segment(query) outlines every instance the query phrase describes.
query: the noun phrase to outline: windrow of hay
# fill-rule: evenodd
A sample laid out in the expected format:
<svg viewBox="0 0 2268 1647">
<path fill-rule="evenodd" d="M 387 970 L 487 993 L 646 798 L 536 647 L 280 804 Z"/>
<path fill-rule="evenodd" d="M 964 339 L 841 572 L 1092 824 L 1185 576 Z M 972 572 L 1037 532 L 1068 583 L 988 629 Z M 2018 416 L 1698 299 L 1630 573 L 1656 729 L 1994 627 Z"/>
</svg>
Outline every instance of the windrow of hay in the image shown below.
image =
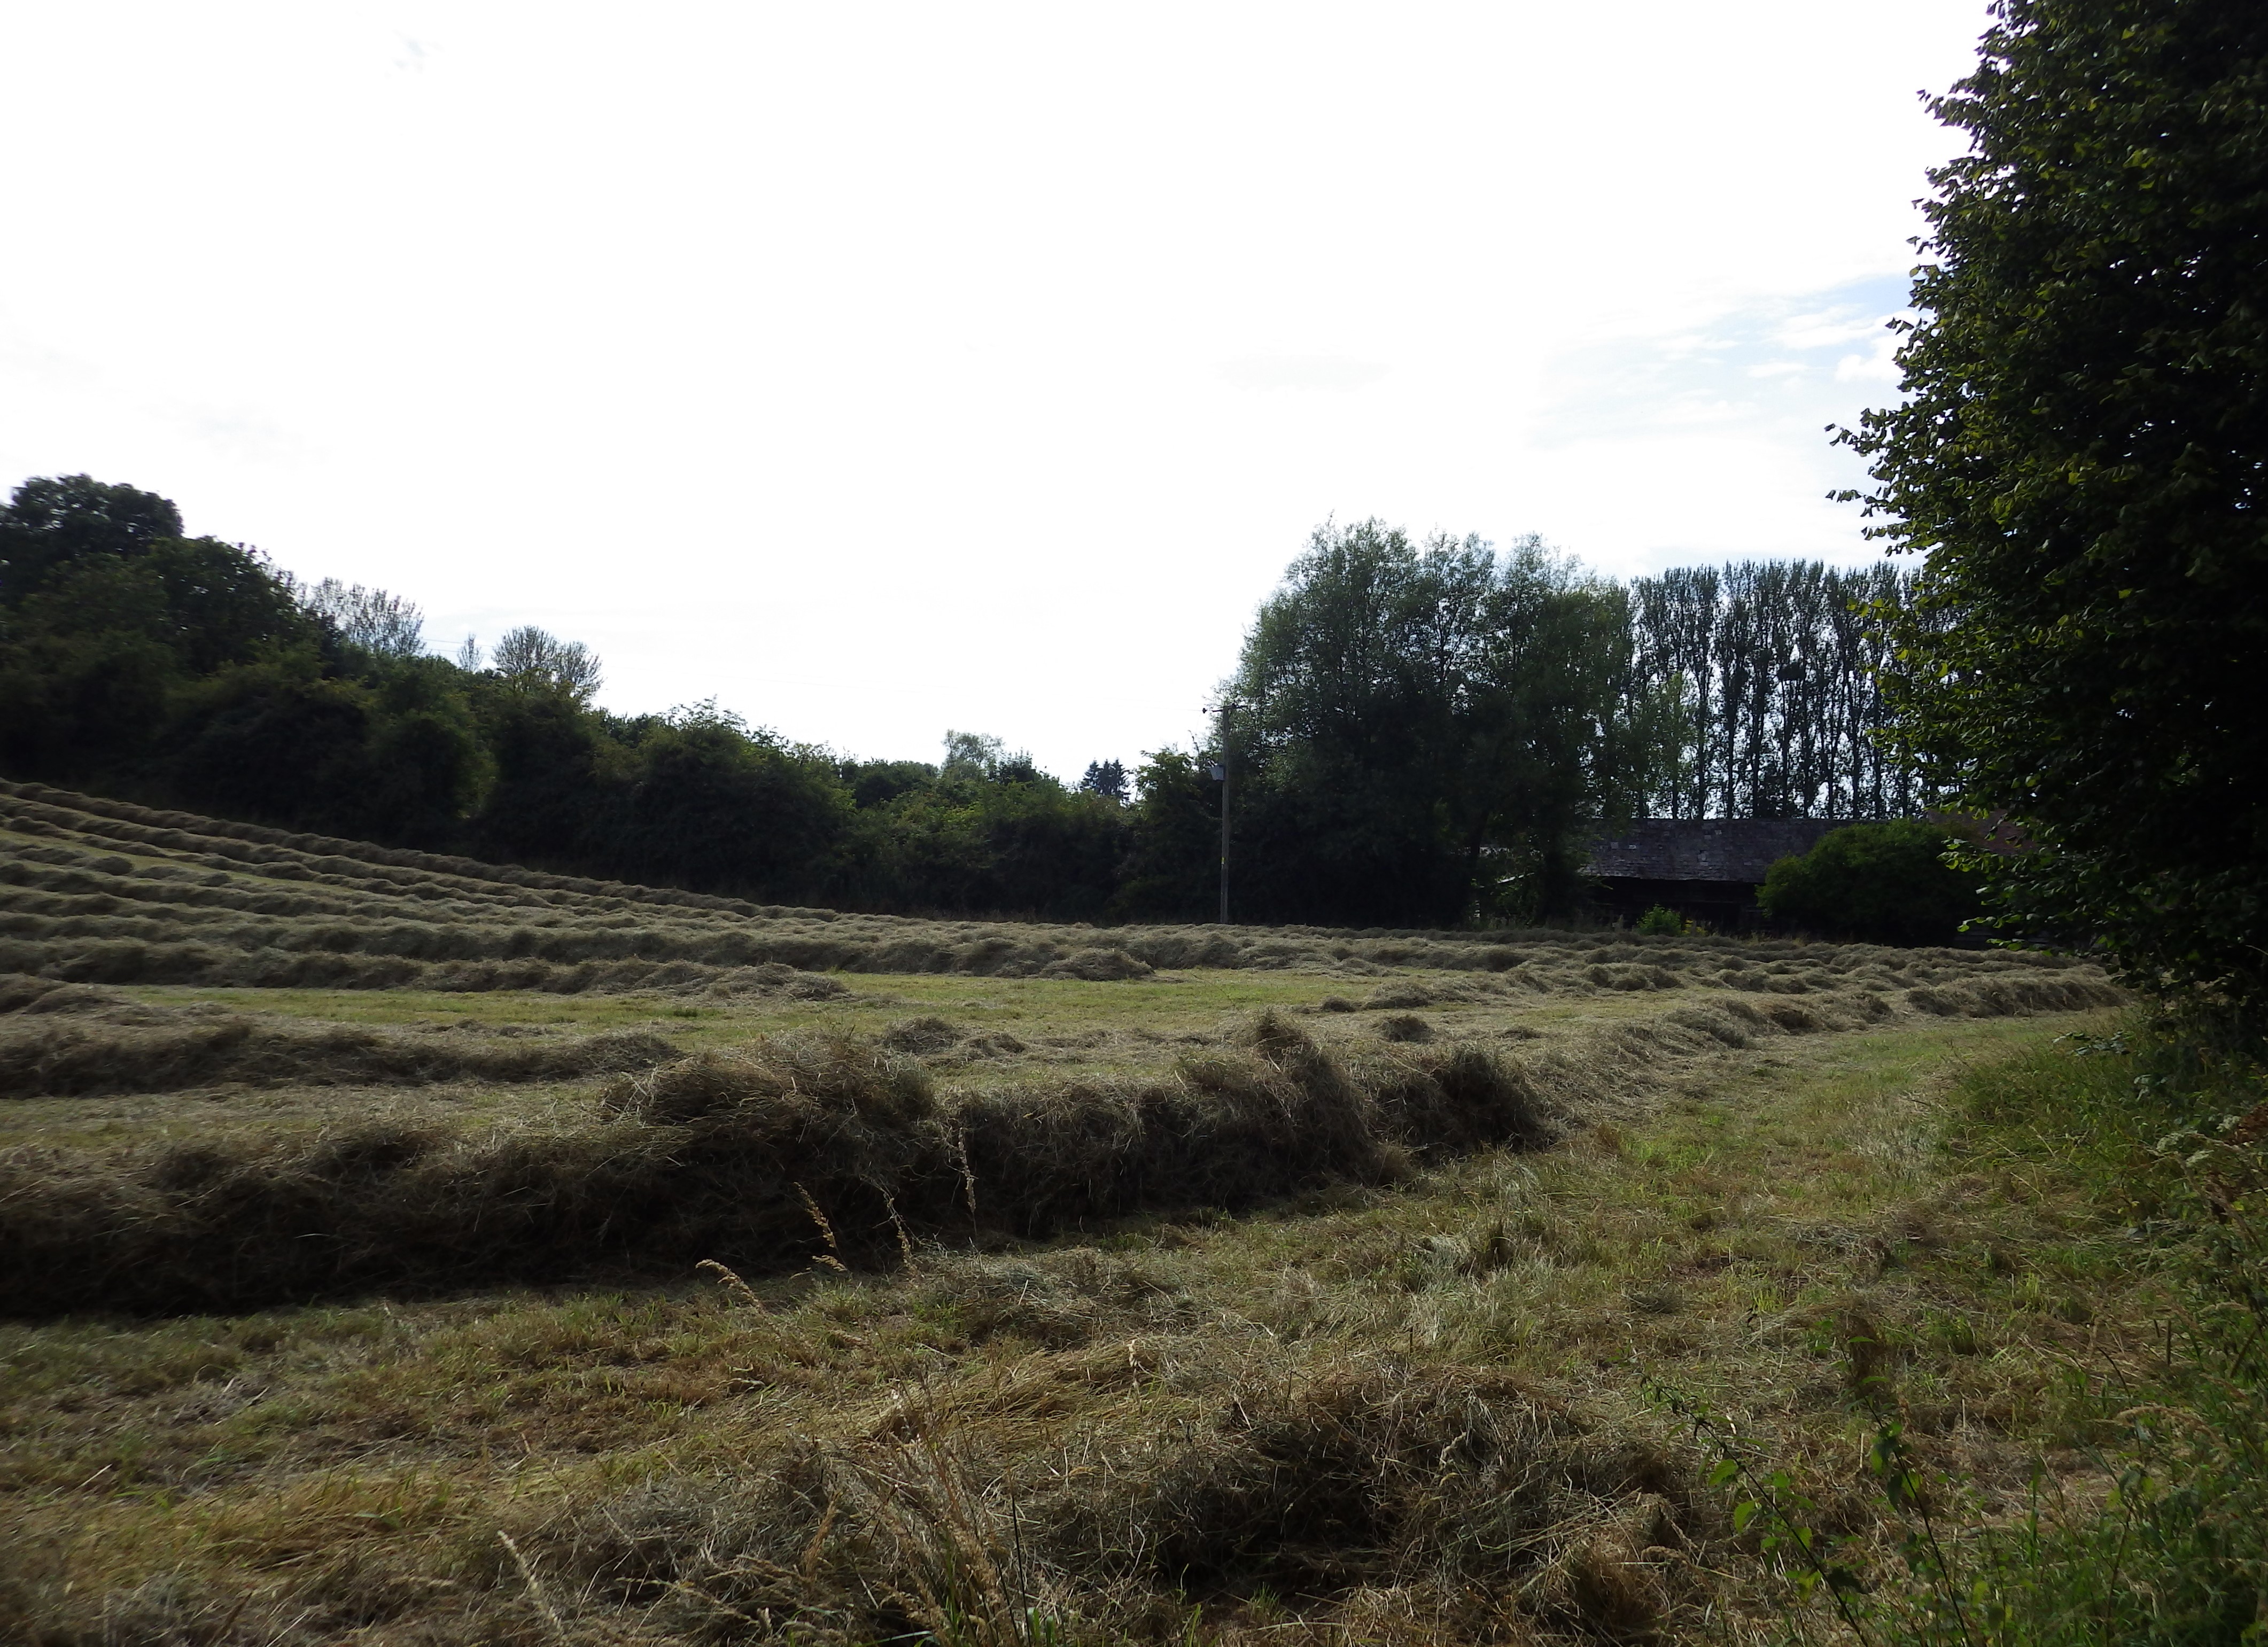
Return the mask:
<svg viewBox="0 0 2268 1647">
<path fill-rule="evenodd" d="M 784 1443 L 736 1478 L 681 1478 L 535 1512 L 512 1541 L 555 1587 L 604 1615 L 637 1610 L 664 1638 L 684 1640 L 754 1622 L 755 1638 L 840 1643 L 936 1638 L 996 1644 L 1045 1640 L 1185 1641 L 1193 1608 L 1270 1595 L 1300 1601 L 1308 1628 L 1351 1640 L 1526 1639 L 1537 1626 L 1612 1640 L 1644 1638 L 1697 1589 L 1692 1555 L 1727 1531 L 1674 1448 L 1651 1435 L 1606 1432 L 1566 1404 L 1499 1371 L 1353 1359 L 1284 1379 L 1238 1381 L 1201 1421 L 1159 1432 L 1108 1463 L 1002 1460 L 914 1397 L 863 1441 Z"/>
<path fill-rule="evenodd" d="M 848 1038 L 785 1035 L 615 1077 L 590 1125 L 474 1135 L 386 1122 L 297 1139 L 248 1133 L 111 1153 L 22 1147 L 0 1158 L 0 1298 L 11 1312 L 237 1310 L 372 1287 L 415 1289 L 550 1280 L 615 1265 L 681 1268 L 705 1258 L 757 1272 L 802 1264 L 826 1248 L 854 1259 L 893 1253 L 901 1232 L 1047 1232 L 1145 1209 L 1235 1208 L 1326 1182 L 1381 1183 L 1405 1173 L 1415 1151 L 1533 1139 L 1546 1123 L 1523 1073 L 1472 1049 L 1348 1069 L 1281 1017 L 1263 1013 L 1245 1046 L 1188 1061 L 1169 1078 L 939 1099 L 920 1065 Z"/>
<path fill-rule="evenodd" d="M 1456 989 L 1392 976 L 1405 968 L 1462 974 L 1467 990 L 1581 994 L 1708 988 L 1800 995 L 1870 978 L 1885 989 L 1933 989 L 1974 978 L 2095 977 L 2095 970 L 2045 955 L 1876 949 L 1688 937 L 1136 926 L 1111 929 L 841 914 L 575 878 L 160 812 L 33 785 L 0 782 L 0 968 L 65 982 L 247 987 L 583 991 L 763 989 L 767 973 L 940 974 L 1117 982 L 1178 968 L 1304 969 L 1381 979 L 1367 1005 L 1408 1009 L 1455 997 Z"/>
<path fill-rule="evenodd" d="M 0 1018 L 0 1098 L 169 1092 L 224 1083 L 368 1085 L 419 1084 L 472 1079 L 504 1083 L 571 1080 L 646 1068 L 677 1055 L 675 1048 L 658 1035 L 622 1030 L 580 1037 L 488 1039 L 467 1033 L 392 1033 L 345 1026 L 289 1026 L 239 1016 L 180 1013 L 147 1026 L 81 1023 L 56 1018 Z"/>
<path fill-rule="evenodd" d="M 416 1533 L 341 1558 L 332 1549 L 342 1502 L 295 1485 L 304 1524 L 294 1536 L 265 1526 L 251 1539 L 270 1559 L 248 1570 L 189 1572 L 107 1592 L 60 1582 L 61 1562 L 29 1560 L 0 1599 L 50 1643 L 315 1643 L 388 1624 L 430 1641 L 770 1641 L 843 1647 L 894 1640 L 1025 1647 L 1031 1643 L 1267 1639 L 1266 1618 L 1298 1608 L 1302 1639 L 1386 1642 L 1646 1639 L 1697 1612 L 1733 1529 L 1675 1437 L 1609 1418 L 1497 1369 L 1350 1355 L 1275 1371 L 1247 1359 L 1226 1370 L 1206 1400 L 1170 1402 L 1176 1423 L 1144 1423 L 1149 1368 L 1121 1353 L 1043 1356 L 999 1396 L 1060 1409 L 1065 1384 L 1083 1386 L 1102 1433 L 1034 1448 L 1008 1407 L 975 1423 L 924 1386 L 903 1387 L 863 1433 L 765 1436 L 730 1466 L 584 1483 L 589 1490 L 516 1492 L 496 1518 L 431 1486 L 397 1513 Z"/>
</svg>

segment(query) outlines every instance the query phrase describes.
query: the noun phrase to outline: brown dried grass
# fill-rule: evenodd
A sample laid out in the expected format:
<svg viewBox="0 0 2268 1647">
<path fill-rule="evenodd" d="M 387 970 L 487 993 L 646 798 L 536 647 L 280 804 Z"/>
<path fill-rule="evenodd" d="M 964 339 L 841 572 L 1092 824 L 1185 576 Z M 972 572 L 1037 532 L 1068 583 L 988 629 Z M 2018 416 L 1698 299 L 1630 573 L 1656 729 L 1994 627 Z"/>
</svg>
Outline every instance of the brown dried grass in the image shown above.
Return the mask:
<svg viewBox="0 0 2268 1647">
<path fill-rule="evenodd" d="M 662 1037 L 637 1031 L 615 1031 L 582 1037 L 488 1040 L 469 1033 L 393 1033 L 342 1025 L 305 1026 L 213 1011 L 145 1007 L 107 999 L 107 992 L 70 985 L 36 992 L 20 988 L 44 981 L 0 978 L 0 1096 L 23 1098 L 170 1092 L 218 1084 L 330 1085 L 417 1085 L 470 1079 L 502 1083 L 573 1080 L 652 1067 L 677 1055 Z M 5 1003 L 11 987 L 31 999 L 11 1014 Z"/>
<path fill-rule="evenodd" d="M 95 1309 L 151 1312 L 242 1309 L 349 1291 L 549 1281 L 622 1266 L 677 1270 L 706 1257 L 755 1274 L 807 1264 L 820 1247 L 808 1207 L 818 1206 L 830 1255 L 886 1262 L 907 1230 L 1044 1232 L 1149 1209 L 1234 1208 L 1333 1181 L 1377 1184 L 1405 1173 L 1413 1151 L 1534 1139 L 1543 1128 L 1528 1085 L 1498 1062 L 1471 1048 L 1349 1070 L 1278 1014 L 1262 1014 L 1243 1047 L 1188 1061 L 1169 1078 L 939 1098 L 918 1063 L 846 1037 L 784 1034 L 615 1077 L 588 1126 L 470 1135 L 385 1121 L 299 1139 L 250 1133 L 107 1153 L 21 1148 L 0 1159 L 0 1298 L 19 1316 Z M 225 1049 L 252 1045 L 250 1035 L 225 1024 L 214 1033 Z"/>
<path fill-rule="evenodd" d="M 1112 929 L 851 915 L 606 882 L 266 829 L 0 781 L 0 968 L 65 982 L 250 987 L 623 992 L 637 989 L 801 994 L 842 988 L 818 974 L 924 974 L 1124 982 L 1174 968 L 1309 969 L 1366 979 L 1410 967 L 1459 974 L 1462 983 L 1387 982 L 1368 998 L 1373 1010 L 1403 1010 L 1485 995 L 1641 991 L 1710 985 L 1793 996 L 1835 987 L 1822 949 L 1793 941 L 1587 934 L 1145 926 Z M 2058 957 L 1839 946 L 1830 952 L 1837 977 L 1870 972 L 1887 988 L 1934 989 L 1975 977 L 2023 980 L 2091 972 Z"/>
</svg>

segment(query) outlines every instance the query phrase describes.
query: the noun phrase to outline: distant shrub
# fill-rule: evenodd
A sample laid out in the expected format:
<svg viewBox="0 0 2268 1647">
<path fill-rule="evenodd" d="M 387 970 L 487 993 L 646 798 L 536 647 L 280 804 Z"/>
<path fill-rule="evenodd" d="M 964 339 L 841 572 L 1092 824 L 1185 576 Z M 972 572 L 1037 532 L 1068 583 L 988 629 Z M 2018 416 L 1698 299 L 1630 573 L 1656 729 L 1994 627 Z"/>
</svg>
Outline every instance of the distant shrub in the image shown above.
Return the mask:
<svg viewBox="0 0 2268 1647">
<path fill-rule="evenodd" d="M 1944 861 L 1949 835 L 1943 825 L 1909 819 L 1877 824 L 1856 824 L 1830 831 L 1806 856 L 1785 857 L 1771 866 L 1757 901 L 1774 922 L 1841 937 L 1899 945 L 1950 944 L 1958 941 L 1962 923 L 1981 912 L 1977 892 L 1970 879 Z"/>
<path fill-rule="evenodd" d="M 1655 936 L 1679 936 L 1684 931 L 1686 924 L 1683 916 L 1664 906 L 1656 905 L 1648 908 L 1636 923 L 1635 930 L 1639 934 Z"/>
</svg>

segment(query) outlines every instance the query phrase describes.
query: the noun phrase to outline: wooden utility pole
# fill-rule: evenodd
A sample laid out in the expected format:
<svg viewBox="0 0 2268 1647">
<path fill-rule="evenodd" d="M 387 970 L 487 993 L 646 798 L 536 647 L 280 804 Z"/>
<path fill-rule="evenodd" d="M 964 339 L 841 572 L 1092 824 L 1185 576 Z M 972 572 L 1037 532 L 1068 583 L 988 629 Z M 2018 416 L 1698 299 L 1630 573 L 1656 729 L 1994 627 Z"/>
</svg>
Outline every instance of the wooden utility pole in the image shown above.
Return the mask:
<svg viewBox="0 0 2268 1647">
<path fill-rule="evenodd" d="M 1232 773 L 1230 735 L 1232 712 L 1237 706 L 1233 700 L 1224 700 L 1220 705 L 1219 759 L 1215 764 L 1213 775 L 1221 786 L 1219 857 L 1219 923 L 1226 926 L 1230 921 L 1230 871 Z"/>
</svg>

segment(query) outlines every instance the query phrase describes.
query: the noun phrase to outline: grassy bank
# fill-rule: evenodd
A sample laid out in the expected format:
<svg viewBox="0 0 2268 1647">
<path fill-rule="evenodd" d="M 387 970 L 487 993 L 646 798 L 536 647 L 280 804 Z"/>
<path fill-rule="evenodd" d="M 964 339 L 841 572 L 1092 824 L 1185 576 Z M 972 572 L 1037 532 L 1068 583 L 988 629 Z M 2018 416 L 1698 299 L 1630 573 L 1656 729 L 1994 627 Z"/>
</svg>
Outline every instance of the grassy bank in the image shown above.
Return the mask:
<svg viewBox="0 0 2268 1647">
<path fill-rule="evenodd" d="M 2254 1062 L 2216 1054 L 2196 1026 L 2150 1026 L 2135 1018 L 2104 1035 L 2073 1034 L 1971 1070 L 1956 1086 L 1947 1154 L 2049 1217 L 2057 1239 L 2043 1253 L 2019 1254 L 1988 1246 L 1978 1257 L 1994 1269 L 2043 1256 L 2066 1281 L 2058 1308 L 2087 1334 L 2063 1359 L 2055 1391 L 2061 1415 L 2041 1443 L 2022 1489 L 1910 1441 L 1916 1424 L 1901 1385 L 1888 1377 L 1860 1390 L 1875 1427 L 1868 1463 L 1877 1520 L 1854 1568 L 1875 1581 L 1830 1607 L 1844 1633 L 1882 1643 L 2243 1643 L 2268 1632 L 2268 1094 Z M 1799 1575 L 1843 1577 L 1834 1530 L 1799 1500 L 1782 1511 L 1767 1491 L 1749 1497 Z M 1814 1540 L 1808 1552 L 1786 1541 L 1804 1528 Z"/>
</svg>

